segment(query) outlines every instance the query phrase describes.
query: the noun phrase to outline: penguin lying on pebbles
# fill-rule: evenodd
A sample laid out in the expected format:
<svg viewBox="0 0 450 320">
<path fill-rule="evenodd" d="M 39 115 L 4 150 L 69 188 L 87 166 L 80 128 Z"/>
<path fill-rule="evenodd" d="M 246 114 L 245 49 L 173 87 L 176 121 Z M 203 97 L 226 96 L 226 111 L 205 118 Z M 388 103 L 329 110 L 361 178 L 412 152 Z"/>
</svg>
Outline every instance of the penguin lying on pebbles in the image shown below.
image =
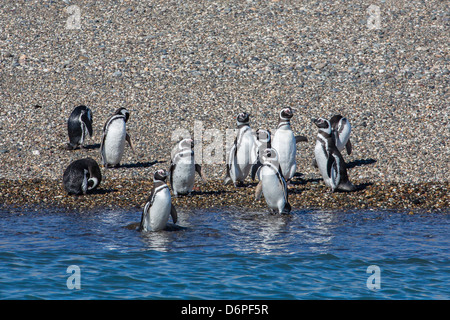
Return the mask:
<svg viewBox="0 0 450 320">
<path fill-rule="evenodd" d="M 126 108 L 121 107 L 108 119 L 104 126 L 102 140 L 100 149 L 103 165 L 106 167 L 118 167 L 124 152 L 125 142 L 126 140 L 134 153 L 134 148 L 129 135 L 126 131 L 126 123 L 129 119 L 130 113 Z"/>
<path fill-rule="evenodd" d="M 336 190 L 349 191 L 353 191 L 357 189 L 348 179 L 346 164 L 341 154 L 335 144 L 335 140 L 333 136 L 331 124 L 328 120 L 321 118 L 317 119 L 312 119 L 313 123 L 320 129 L 317 138 L 314 152 L 315 154 L 315 160 L 326 185 L 331 188 L 332 192 Z"/>
<path fill-rule="evenodd" d="M 170 173 L 170 184 L 173 190 L 174 196 L 190 194 L 193 190 L 195 178 L 195 172 L 197 172 L 203 181 L 207 181 L 202 170 L 201 165 L 195 163 L 193 147 L 194 149 L 194 141 L 191 139 L 183 139 L 178 143 L 171 156 L 171 163 L 169 171 Z"/>
<path fill-rule="evenodd" d="M 308 142 L 307 138 L 304 136 L 295 136 L 291 128 L 290 121 L 293 116 L 293 110 L 290 106 L 282 109 L 279 113 L 279 120 L 277 129 L 274 135 L 273 134 L 272 146 L 278 153 L 279 161 L 285 180 L 290 181 L 296 172 L 296 153 L 297 149 L 296 144 L 299 142 Z"/>
<path fill-rule="evenodd" d="M 170 215 L 174 224 L 177 222 L 177 212 L 171 201 L 171 196 L 169 188 L 165 182 L 166 178 L 170 174 L 166 171 L 161 169 L 154 173 L 154 178 L 153 180 L 154 184 L 149 197 L 148 198 L 142 213 L 139 231 L 159 231 L 165 229 Z"/>
<path fill-rule="evenodd" d="M 291 210 L 291 206 L 288 201 L 288 194 L 287 185 L 280 168 L 279 160 L 277 152 L 274 148 L 269 148 L 264 150 L 262 157 L 262 165 L 259 170 L 260 181 L 257 186 L 255 192 L 255 199 L 259 200 L 262 193 L 269 208 L 270 209 L 281 214 L 288 214 Z"/>
<path fill-rule="evenodd" d="M 99 166 L 96 161 L 88 157 L 88 158 L 76 160 L 69 164 L 69 165 L 65 170 L 63 176 L 63 182 L 65 190 L 70 194 L 78 195 L 85 194 L 89 191 L 95 189 L 100 183 L 102 179 L 101 172 Z"/>
<path fill-rule="evenodd" d="M 92 136 L 93 131 L 92 128 L 92 114 L 91 109 L 83 105 L 80 105 L 73 110 L 69 117 L 67 124 L 68 134 L 69 138 L 69 142 L 66 148 L 70 150 L 76 149 L 82 147 L 87 135 Z"/>
<path fill-rule="evenodd" d="M 226 176 L 224 180 L 225 185 L 232 183 L 236 186 L 237 183 L 241 185 L 248 175 L 253 164 L 256 160 L 255 143 L 255 137 L 249 125 L 249 120 L 250 114 L 243 112 L 237 116 L 237 128 L 238 130 L 236 139 L 228 154 L 227 161 Z"/>
</svg>

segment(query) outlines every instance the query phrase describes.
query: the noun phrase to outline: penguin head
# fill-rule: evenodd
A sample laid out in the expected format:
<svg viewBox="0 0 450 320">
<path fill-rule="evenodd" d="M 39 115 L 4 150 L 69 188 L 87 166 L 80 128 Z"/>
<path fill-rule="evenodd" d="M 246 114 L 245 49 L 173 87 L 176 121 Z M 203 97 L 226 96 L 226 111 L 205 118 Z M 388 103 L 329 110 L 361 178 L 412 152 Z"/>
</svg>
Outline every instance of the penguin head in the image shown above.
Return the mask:
<svg viewBox="0 0 450 320">
<path fill-rule="evenodd" d="M 194 141 L 192 139 L 188 138 L 180 141 L 178 145 L 180 150 L 189 149 L 193 149 L 194 147 Z"/>
<path fill-rule="evenodd" d="M 162 169 L 158 169 L 154 174 L 154 181 L 165 181 L 166 179 L 169 174 L 168 172 Z"/>
<path fill-rule="evenodd" d="M 125 122 L 127 122 L 129 118 L 130 114 L 130 113 L 126 108 L 122 107 L 118 109 L 117 109 L 115 113 L 117 115 L 123 115 L 125 118 Z"/>
<path fill-rule="evenodd" d="M 246 112 L 242 112 L 238 114 L 237 119 L 237 123 L 240 124 L 247 124 L 249 121 L 250 114 L 249 114 Z"/>
<path fill-rule="evenodd" d="M 263 151 L 262 158 L 262 163 L 271 162 L 278 162 L 278 155 L 277 151 L 273 148 L 267 148 Z"/>
<path fill-rule="evenodd" d="M 293 109 L 290 107 L 286 107 L 281 110 L 279 114 L 280 120 L 284 120 L 285 121 L 290 120 L 293 116 Z"/>
<path fill-rule="evenodd" d="M 323 131 L 327 133 L 331 133 L 331 127 L 330 122 L 326 119 L 322 118 L 318 118 L 318 119 L 313 118 L 312 121 L 319 129 L 321 131 Z"/>
</svg>

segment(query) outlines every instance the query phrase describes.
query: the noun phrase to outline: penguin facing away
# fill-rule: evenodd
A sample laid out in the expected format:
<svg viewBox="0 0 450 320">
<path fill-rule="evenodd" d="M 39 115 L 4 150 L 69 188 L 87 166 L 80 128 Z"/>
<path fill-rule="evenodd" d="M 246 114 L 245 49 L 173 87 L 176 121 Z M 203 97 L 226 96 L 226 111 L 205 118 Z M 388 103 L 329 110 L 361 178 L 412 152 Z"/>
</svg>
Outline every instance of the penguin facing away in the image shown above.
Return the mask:
<svg viewBox="0 0 450 320">
<path fill-rule="evenodd" d="M 256 161 L 255 144 L 255 137 L 249 125 L 249 120 L 250 114 L 243 112 L 238 115 L 236 120 L 237 124 L 237 135 L 232 147 L 228 153 L 227 158 L 226 175 L 224 181 L 225 185 L 232 183 L 236 186 L 237 183 L 241 185 L 250 172 L 252 165 Z"/>
<path fill-rule="evenodd" d="M 100 149 L 102 161 L 102 163 L 107 169 L 109 166 L 118 167 L 124 152 L 125 142 L 126 140 L 134 153 L 134 148 L 129 135 L 126 130 L 126 123 L 129 119 L 130 113 L 126 108 L 121 107 L 111 116 L 109 117 L 104 126 L 102 140 Z"/>
<path fill-rule="evenodd" d="M 140 224 L 139 231 L 159 231 L 166 228 L 169 217 L 170 215 L 174 224 L 177 222 L 177 212 L 171 201 L 171 197 L 169 188 L 165 182 L 166 178 L 170 174 L 166 171 L 161 169 L 155 172 L 153 180 L 154 184 L 143 210 Z"/>
<path fill-rule="evenodd" d="M 195 172 L 197 172 L 202 180 L 206 181 L 201 165 L 195 163 L 193 147 L 194 149 L 194 141 L 191 139 L 182 139 L 177 145 L 173 151 L 171 157 L 171 162 L 169 171 L 170 175 L 170 184 L 174 194 L 174 196 L 190 194 L 193 190 L 195 179 Z"/>
<path fill-rule="evenodd" d="M 278 154 L 275 148 L 268 148 L 264 150 L 262 157 L 262 165 L 259 169 L 260 180 L 255 191 L 255 199 L 258 201 L 263 193 L 267 205 L 270 210 L 283 214 L 287 214 L 292 210 L 288 200 L 288 194 L 287 185 L 280 169 Z"/>
<path fill-rule="evenodd" d="M 67 126 L 69 141 L 66 148 L 72 150 L 82 147 L 87 135 L 92 136 L 93 132 L 92 127 L 92 112 L 89 107 L 82 105 L 75 107 L 70 115 L 67 122 Z"/>
<path fill-rule="evenodd" d="M 326 185 L 331 188 L 332 192 L 337 190 L 348 191 L 353 191 L 357 188 L 349 181 L 345 162 L 341 154 L 335 144 L 335 140 L 333 136 L 330 122 L 322 118 L 317 119 L 312 119 L 313 123 L 319 128 L 319 132 L 317 138 L 314 152 L 317 165 Z"/>
<path fill-rule="evenodd" d="M 277 150 L 280 164 L 285 180 L 290 181 L 293 177 L 296 171 L 296 150 L 297 152 L 296 144 L 299 142 L 308 142 L 307 138 L 304 136 L 294 136 L 291 126 L 290 121 L 293 116 L 293 110 L 290 106 L 279 111 L 279 120 L 277 130 L 273 136 L 272 147 Z"/>
<path fill-rule="evenodd" d="M 88 158 L 76 160 L 69 164 L 69 165 L 65 170 L 63 174 L 63 183 L 64 187 L 68 194 L 79 195 L 85 194 L 90 191 L 98 187 L 102 179 L 101 172 L 99 166 L 96 161 L 88 157 Z"/>
<path fill-rule="evenodd" d="M 343 117 L 343 116 L 338 114 L 331 117 L 329 121 L 331 126 L 337 148 L 341 153 L 345 146 L 348 155 L 350 155 L 352 151 L 352 146 L 350 140 L 351 127 L 350 123 L 347 118 Z"/>
</svg>

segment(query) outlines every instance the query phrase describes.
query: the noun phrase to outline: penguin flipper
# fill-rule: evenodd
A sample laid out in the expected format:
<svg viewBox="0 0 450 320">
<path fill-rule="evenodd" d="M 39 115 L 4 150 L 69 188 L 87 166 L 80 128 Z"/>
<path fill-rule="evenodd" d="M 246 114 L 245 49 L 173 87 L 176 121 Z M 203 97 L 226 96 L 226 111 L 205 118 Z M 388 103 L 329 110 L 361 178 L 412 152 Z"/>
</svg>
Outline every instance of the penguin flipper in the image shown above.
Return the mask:
<svg viewBox="0 0 450 320">
<path fill-rule="evenodd" d="M 172 219 L 173 223 L 176 224 L 178 218 L 177 217 L 177 212 L 175 207 L 172 203 L 171 206 L 171 212 L 170 212 Z"/>
<path fill-rule="evenodd" d="M 207 180 L 206 177 L 203 172 L 201 165 L 197 164 L 195 164 L 195 170 L 199 175 L 203 181 L 206 181 Z"/>
<path fill-rule="evenodd" d="M 133 152 L 134 154 L 135 152 L 135 150 L 133 145 L 129 134 L 127 132 L 126 134 L 126 140 L 128 143 Z"/>
<path fill-rule="evenodd" d="M 332 169 L 334 162 L 335 164 L 335 159 L 333 155 L 330 153 L 328 154 L 327 167 L 327 171 L 328 177 L 331 177 Z"/>
<path fill-rule="evenodd" d="M 258 201 L 260 200 L 262 192 L 262 182 L 261 179 L 256 187 L 255 192 L 255 200 Z"/>
<path fill-rule="evenodd" d="M 143 231 L 144 229 L 144 222 L 148 211 L 149 211 L 152 204 L 151 205 L 151 201 L 147 201 L 144 207 L 141 217 L 140 225 L 139 226 L 138 231 Z"/>
<path fill-rule="evenodd" d="M 308 142 L 308 140 L 306 136 L 298 135 L 300 136 L 295 136 L 295 141 L 296 143 L 303 142 Z"/>
<path fill-rule="evenodd" d="M 85 113 L 81 116 L 81 119 L 86 126 L 87 129 L 90 136 L 92 136 L 93 133 L 92 124 L 88 117 L 88 115 L 89 114 Z"/>
<path fill-rule="evenodd" d="M 259 170 L 259 169 L 262 165 L 262 164 L 259 159 L 259 157 L 256 163 L 252 165 L 251 172 L 251 179 L 254 180 L 255 180 L 255 178 Z"/>
<path fill-rule="evenodd" d="M 346 144 L 346 150 L 348 155 L 350 155 L 352 151 L 352 145 L 350 141 L 350 139 L 349 139 Z"/>
</svg>

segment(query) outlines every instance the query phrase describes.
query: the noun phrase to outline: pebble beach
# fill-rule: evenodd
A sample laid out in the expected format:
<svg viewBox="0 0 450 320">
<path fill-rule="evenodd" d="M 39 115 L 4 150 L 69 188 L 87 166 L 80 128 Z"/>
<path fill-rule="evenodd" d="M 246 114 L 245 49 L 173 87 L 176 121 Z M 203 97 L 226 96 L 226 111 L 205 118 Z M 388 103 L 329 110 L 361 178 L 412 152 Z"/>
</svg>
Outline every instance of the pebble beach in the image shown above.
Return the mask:
<svg viewBox="0 0 450 320">
<path fill-rule="evenodd" d="M 264 208 L 264 199 L 254 201 L 255 182 L 249 179 L 244 187 L 224 186 L 226 146 L 238 112 L 250 112 L 250 127 L 275 130 L 279 110 L 287 105 L 296 109 L 291 122 L 294 134 L 307 136 L 308 142 L 298 143 L 297 174 L 289 188 L 289 200 L 293 208 L 352 209 L 395 209 L 413 213 L 425 210 L 449 212 L 450 160 L 449 79 L 450 10 L 446 1 L 110 1 L 68 1 L 3 1 L 0 7 L 0 205 L 17 206 L 57 207 L 72 210 L 89 210 L 103 208 L 142 208 L 151 190 L 154 170 L 169 168 L 171 151 L 181 133 L 190 135 L 201 147 L 203 169 L 208 179 L 205 183 L 198 178 L 193 196 L 172 199 L 177 207 L 201 207 L 240 206 L 247 208 Z M 120 168 L 102 170 L 103 180 L 97 191 L 83 196 L 67 196 L 62 185 L 63 170 L 73 161 L 87 156 L 101 162 L 99 147 L 106 119 L 120 106 L 131 111 L 127 127 L 136 152 L 127 147 Z M 351 139 L 353 150 L 351 155 L 343 154 L 348 166 L 349 179 L 357 186 L 357 191 L 331 193 L 325 186 L 317 169 L 312 165 L 317 129 L 311 122 L 312 117 L 330 117 L 336 113 L 347 117 L 352 125 Z M 93 136 L 87 139 L 83 149 L 67 150 L 67 118 L 77 105 L 88 105 L 93 113 Z"/>
</svg>

